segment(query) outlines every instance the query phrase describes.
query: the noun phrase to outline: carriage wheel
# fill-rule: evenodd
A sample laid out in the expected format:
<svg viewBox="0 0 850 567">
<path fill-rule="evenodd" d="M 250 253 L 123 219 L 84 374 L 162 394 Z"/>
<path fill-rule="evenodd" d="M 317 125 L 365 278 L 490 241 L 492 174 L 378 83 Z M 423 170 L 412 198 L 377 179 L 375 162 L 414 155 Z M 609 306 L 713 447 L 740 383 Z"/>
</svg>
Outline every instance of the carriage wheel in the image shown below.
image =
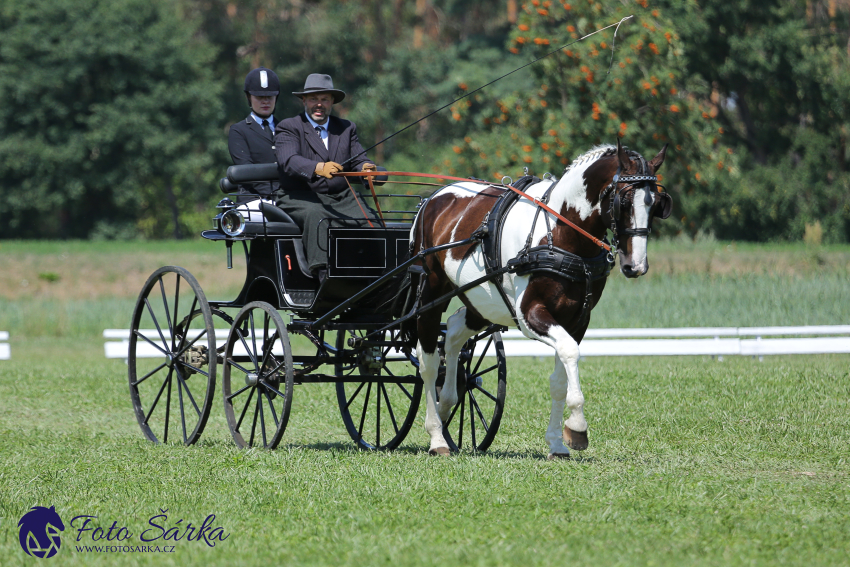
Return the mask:
<svg viewBox="0 0 850 567">
<path fill-rule="evenodd" d="M 415 357 L 396 350 L 395 346 L 402 343 L 398 331 L 385 331 L 380 339 L 367 341 L 364 345 L 354 343 L 369 333 L 361 331 L 338 331 L 336 345 L 341 362 L 336 363 L 336 391 L 342 419 L 350 436 L 363 450 L 391 450 L 397 448 L 407 435 L 416 417 L 422 393 L 422 382 L 418 374 L 418 362 Z"/>
<path fill-rule="evenodd" d="M 145 436 L 152 441 L 166 443 L 179 438 L 184 445 L 194 444 L 201 435 L 209 416 L 214 394 L 216 374 L 216 358 L 207 356 L 215 347 L 214 323 L 210 307 L 196 279 L 185 268 L 166 266 L 157 270 L 148 278 L 137 300 L 133 315 L 128 354 L 129 380 L 131 398 L 137 419 Z"/>
<path fill-rule="evenodd" d="M 292 353 L 287 330 L 281 317 L 274 307 L 264 302 L 253 302 L 244 306 L 236 316 L 224 349 L 222 384 L 225 412 L 229 428 L 237 446 L 241 448 L 257 446 L 273 449 L 279 444 L 289 420 L 294 385 Z"/>
<path fill-rule="evenodd" d="M 490 334 L 486 331 L 469 339 L 463 346 L 459 355 L 458 368 L 458 402 L 443 427 L 443 434 L 452 451 L 459 451 L 465 446 L 473 450 L 482 452 L 487 450 L 498 432 L 503 412 L 506 392 L 506 359 L 500 333 L 496 332 Z M 475 354 L 476 348 L 481 345 L 481 354 Z M 442 384 L 442 376 L 438 383 Z"/>
</svg>

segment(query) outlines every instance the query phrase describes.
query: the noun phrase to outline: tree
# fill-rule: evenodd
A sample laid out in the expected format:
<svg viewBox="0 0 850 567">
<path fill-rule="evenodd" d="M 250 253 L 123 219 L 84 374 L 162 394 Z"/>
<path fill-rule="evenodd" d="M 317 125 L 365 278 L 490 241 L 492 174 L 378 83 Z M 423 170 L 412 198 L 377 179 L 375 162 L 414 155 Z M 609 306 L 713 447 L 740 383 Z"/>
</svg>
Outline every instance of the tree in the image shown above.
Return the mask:
<svg viewBox="0 0 850 567">
<path fill-rule="evenodd" d="M 48 3 L 32 0 L 17 0 L 0 4 L 0 98 L 5 102 L 0 109 L 0 201 L 7 207 L 0 237 L 72 237 L 134 235 L 141 229 L 149 236 L 181 236 L 197 202 L 210 194 L 222 160 L 220 86 L 213 78 L 210 65 L 216 50 L 196 36 L 197 24 L 182 20 L 173 6 L 165 0 L 58 0 Z"/>
</svg>

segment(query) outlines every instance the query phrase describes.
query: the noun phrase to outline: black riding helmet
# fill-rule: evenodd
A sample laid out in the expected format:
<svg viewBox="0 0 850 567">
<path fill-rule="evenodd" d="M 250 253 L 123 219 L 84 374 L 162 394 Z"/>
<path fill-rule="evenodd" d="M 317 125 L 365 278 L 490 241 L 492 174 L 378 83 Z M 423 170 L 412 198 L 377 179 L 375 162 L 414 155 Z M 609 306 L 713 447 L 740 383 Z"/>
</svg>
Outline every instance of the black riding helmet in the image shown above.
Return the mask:
<svg viewBox="0 0 850 567">
<path fill-rule="evenodd" d="M 249 72 L 245 78 L 244 89 L 245 95 L 264 96 L 275 96 L 279 95 L 280 87 L 280 83 L 276 74 L 271 70 L 264 67 L 259 67 Z"/>
</svg>

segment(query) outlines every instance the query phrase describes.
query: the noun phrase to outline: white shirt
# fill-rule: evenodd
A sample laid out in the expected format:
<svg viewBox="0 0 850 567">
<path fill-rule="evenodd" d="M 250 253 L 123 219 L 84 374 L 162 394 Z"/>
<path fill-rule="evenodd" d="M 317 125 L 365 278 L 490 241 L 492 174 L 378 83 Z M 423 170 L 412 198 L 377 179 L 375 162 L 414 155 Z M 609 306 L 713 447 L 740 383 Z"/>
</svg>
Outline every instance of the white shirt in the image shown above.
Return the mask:
<svg viewBox="0 0 850 567">
<path fill-rule="evenodd" d="M 251 117 L 262 127 L 263 120 L 268 120 L 268 126 L 271 132 L 273 138 L 275 133 L 275 128 L 274 124 L 275 124 L 273 115 L 271 115 L 265 119 L 258 117 L 252 110 Z"/>
<path fill-rule="evenodd" d="M 321 138 L 327 150 L 328 148 L 328 133 L 327 126 L 328 122 L 326 121 L 324 125 L 321 125 L 316 122 L 305 112 L 305 115 L 310 123 L 314 130 L 317 128 L 321 128 Z"/>
</svg>

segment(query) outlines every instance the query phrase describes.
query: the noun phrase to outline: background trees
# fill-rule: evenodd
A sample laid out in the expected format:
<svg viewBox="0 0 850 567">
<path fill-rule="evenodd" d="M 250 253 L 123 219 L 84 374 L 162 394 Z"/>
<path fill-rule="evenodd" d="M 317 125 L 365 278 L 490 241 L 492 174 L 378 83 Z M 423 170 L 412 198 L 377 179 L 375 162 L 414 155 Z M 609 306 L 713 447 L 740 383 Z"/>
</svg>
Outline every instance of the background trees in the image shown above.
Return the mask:
<svg viewBox="0 0 850 567">
<path fill-rule="evenodd" d="M 0 9 L 0 198 L 7 224 L 0 225 L 0 236 L 182 236 L 207 226 L 211 203 L 220 198 L 214 183 L 227 167 L 226 129 L 248 112 L 241 86 L 246 72 L 259 64 L 275 69 L 283 84 L 276 116 L 280 118 L 299 112 L 298 100 L 286 93 L 300 89 L 308 72 L 328 72 L 349 96 L 336 110 L 357 123 L 366 147 L 451 100 L 539 56 L 625 16 L 636 15 L 619 29 L 612 63 L 612 29 L 575 44 L 463 100 L 374 149 L 370 155 L 388 167 L 496 179 L 523 171 L 559 173 L 578 153 L 622 135 L 625 144 L 651 156 L 667 142 L 671 148 L 661 175 L 676 199 L 675 218 L 663 223 L 665 232 L 712 232 L 719 237 L 752 240 L 798 239 L 819 220 L 825 241 L 850 241 L 850 175 L 847 171 L 850 0 L 686 0 L 527 0 L 344 0 L 155 0 L 58 0 L 47 5 L 33 0 L 1 0 Z"/>
</svg>

